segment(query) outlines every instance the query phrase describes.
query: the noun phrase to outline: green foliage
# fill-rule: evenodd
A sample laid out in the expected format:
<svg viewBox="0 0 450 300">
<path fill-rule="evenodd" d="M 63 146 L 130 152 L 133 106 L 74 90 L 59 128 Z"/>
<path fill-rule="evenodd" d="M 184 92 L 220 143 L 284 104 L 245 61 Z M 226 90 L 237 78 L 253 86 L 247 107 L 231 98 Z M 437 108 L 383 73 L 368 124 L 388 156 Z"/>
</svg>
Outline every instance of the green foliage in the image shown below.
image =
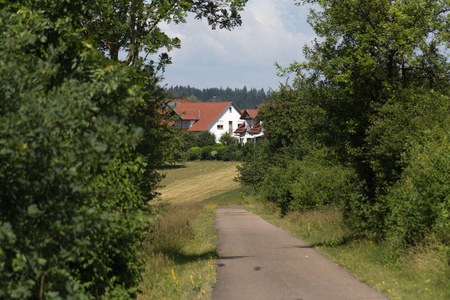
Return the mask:
<svg viewBox="0 0 450 300">
<path fill-rule="evenodd" d="M 229 146 L 225 146 L 221 144 L 217 144 L 213 146 L 206 146 L 201 148 L 199 147 L 193 147 L 187 150 L 186 154 L 187 160 L 191 161 L 196 160 L 212 160 L 235 161 L 240 161 L 243 157 L 243 152 L 240 145 L 234 144 Z"/>
<path fill-rule="evenodd" d="M 413 243 L 421 240 L 425 234 L 432 233 L 441 242 L 447 245 L 450 241 L 450 133 L 449 120 L 441 125 L 442 127 L 423 133 L 422 143 L 415 143 L 405 154 L 403 159 L 407 165 L 399 180 L 393 186 L 388 189 L 385 200 L 391 211 L 386 229 L 389 236 L 397 240 Z"/>
<path fill-rule="evenodd" d="M 189 161 L 197 160 L 200 159 L 202 150 L 201 149 L 200 147 L 193 147 L 189 149 L 188 149 L 186 153 L 187 159 Z"/>
<path fill-rule="evenodd" d="M 198 135 L 198 140 L 197 145 L 200 147 L 210 146 L 214 146 L 216 143 L 216 139 L 215 135 L 211 132 L 207 130 L 205 130 Z"/>
<path fill-rule="evenodd" d="M 135 293 L 140 280 L 141 266 L 138 250 L 148 222 L 148 213 L 144 212 L 145 200 L 139 189 L 146 162 L 131 152 L 143 135 L 142 129 L 126 125 L 128 108 L 135 106 L 140 99 L 131 93 L 132 87 L 129 83 L 130 72 L 127 68 L 108 62 L 87 42 L 82 40 L 76 29 L 76 18 L 83 18 L 85 11 L 70 11 L 74 19 L 52 15 L 39 9 L 54 7 L 56 12 L 66 7 L 66 1 L 54 1 L 42 7 L 29 8 L 12 5 L 1 9 L 0 55 L 10 58 L 0 64 L 0 89 L 2 95 L 0 113 L 0 229 L 0 299 L 23 299 L 28 298 L 65 299 L 69 298 L 86 299 L 108 295 L 118 299 L 128 299 Z"/>
<path fill-rule="evenodd" d="M 324 149 L 313 153 L 301 161 L 295 160 L 291 161 L 285 166 L 276 166 L 269 168 L 265 176 L 260 189 L 260 193 L 264 200 L 276 203 L 281 210 L 281 214 L 285 214 L 288 210 L 302 210 L 322 207 L 328 205 L 333 205 L 340 206 L 343 201 L 355 192 L 355 188 L 353 183 L 354 175 L 350 169 L 335 164 L 330 156 Z"/>
<path fill-rule="evenodd" d="M 448 241 L 448 199 L 444 195 L 448 194 L 447 158 L 448 150 L 449 97 L 448 24 L 449 1 L 439 0 L 399 1 L 331 0 L 308 0 L 304 2 L 320 5 L 320 9 L 311 12 L 309 22 L 319 37 L 311 46 L 305 48 L 306 61 L 278 70 L 285 75 L 294 73 L 296 77 L 291 85 L 281 85 L 279 91 L 272 92 L 273 101 L 262 105 L 258 116 L 263 122 L 268 144 L 251 160 L 245 161 L 239 168 L 239 180 L 260 190 L 264 199 L 277 203 L 283 213 L 289 209 L 302 209 L 334 203 L 341 203 L 345 221 L 355 232 L 369 236 L 397 238 L 400 243 L 412 243 L 421 239 L 426 231 L 430 231 L 444 243 Z M 324 160 L 319 154 L 327 148 L 340 163 Z M 430 159 L 425 162 L 417 159 L 423 151 Z"/>
<path fill-rule="evenodd" d="M 221 136 L 219 140 L 221 144 L 225 145 L 223 146 L 228 146 L 236 144 L 239 142 L 237 138 L 232 136 L 230 133 L 226 132 Z"/>
<path fill-rule="evenodd" d="M 201 148 L 201 152 L 200 156 L 201 160 L 213 160 L 215 157 L 217 153 L 217 151 L 215 146 L 205 146 Z"/>
<path fill-rule="evenodd" d="M 239 165 L 237 167 L 239 173 L 236 179 L 243 185 L 252 188 L 256 190 L 260 187 L 264 179 L 264 177 L 269 167 L 273 166 L 273 162 L 271 154 L 269 150 L 269 144 L 267 140 L 264 140 L 256 145 L 252 143 L 247 143 L 243 148 L 243 162 Z"/>
<path fill-rule="evenodd" d="M 128 53 L 123 62 L 143 69 L 153 77 L 159 70 L 164 69 L 165 65 L 171 62 L 170 58 L 164 50 L 169 51 L 180 46 L 180 41 L 178 37 L 170 38 L 160 27 L 162 23 L 173 22 L 177 24 L 186 22 L 187 13 L 192 13 L 196 19 L 205 18 L 213 29 L 220 28 L 231 29 L 241 25 L 242 21 L 239 13 L 246 4 L 247 0 L 203 1 L 198 0 L 176 1 L 158 1 L 126 0 L 117 1 L 105 0 L 94 4 L 91 18 L 83 22 L 86 28 L 85 33 L 90 37 L 94 39 L 98 49 L 115 61 L 119 61 L 119 51 L 123 50 Z M 150 55 L 156 56 L 159 52 L 159 61 L 149 61 L 144 59 Z"/>
</svg>

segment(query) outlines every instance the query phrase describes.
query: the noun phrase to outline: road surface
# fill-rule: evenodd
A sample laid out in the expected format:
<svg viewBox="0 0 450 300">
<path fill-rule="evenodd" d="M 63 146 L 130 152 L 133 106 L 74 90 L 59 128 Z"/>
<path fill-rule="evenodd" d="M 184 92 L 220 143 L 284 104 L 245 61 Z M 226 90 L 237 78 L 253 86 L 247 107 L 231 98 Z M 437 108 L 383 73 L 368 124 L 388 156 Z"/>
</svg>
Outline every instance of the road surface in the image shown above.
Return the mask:
<svg viewBox="0 0 450 300">
<path fill-rule="evenodd" d="M 236 300 L 243 299 L 248 300 L 255 299 L 262 300 L 266 299 L 275 300 L 281 299 L 300 300 L 384 300 L 389 299 L 358 280 L 349 273 L 321 254 L 304 242 L 294 237 L 285 231 L 265 221 L 258 216 L 247 211 L 242 207 L 230 207 L 217 209 L 216 226 L 218 230 L 219 246 L 219 257 L 217 261 L 217 283 L 212 295 L 212 300 Z"/>
</svg>

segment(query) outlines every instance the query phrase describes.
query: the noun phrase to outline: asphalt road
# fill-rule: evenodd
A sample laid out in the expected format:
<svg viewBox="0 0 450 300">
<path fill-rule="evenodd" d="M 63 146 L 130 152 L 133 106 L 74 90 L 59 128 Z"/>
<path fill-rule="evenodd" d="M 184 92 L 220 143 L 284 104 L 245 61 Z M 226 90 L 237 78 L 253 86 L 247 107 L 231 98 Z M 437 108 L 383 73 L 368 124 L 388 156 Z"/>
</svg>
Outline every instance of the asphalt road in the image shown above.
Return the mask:
<svg viewBox="0 0 450 300">
<path fill-rule="evenodd" d="M 304 242 L 294 237 L 285 231 L 265 221 L 258 216 L 247 211 L 242 207 L 229 207 L 217 209 L 216 226 L 218 230 L 219 246 L 219 257 L 217 261 L 217 283 L 212 295 L 212 300 L 236 300 L 243 299 L 248 300 L 255 299 L 262 300 L 266 299 L 275 300 L 279 299 L 302 300 L 333 300 L 338 299 L 353 300 L 384 300 L 388 298 L 361 282 Z"/>
</svg>

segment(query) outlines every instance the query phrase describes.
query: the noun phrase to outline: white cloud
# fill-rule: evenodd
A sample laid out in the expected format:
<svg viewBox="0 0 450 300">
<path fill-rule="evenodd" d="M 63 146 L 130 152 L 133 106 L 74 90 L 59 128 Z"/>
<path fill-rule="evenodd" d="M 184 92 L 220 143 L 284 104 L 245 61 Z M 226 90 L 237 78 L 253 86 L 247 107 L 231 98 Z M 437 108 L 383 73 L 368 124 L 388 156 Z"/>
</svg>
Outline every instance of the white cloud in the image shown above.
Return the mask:
<svg viewBox="0 0 450 300">
<path fill-rule="evenodd" d="M 164 82 L 170 85 L 190 85 L 198 88 L 213 87 L 249 87 L 260 88 L 277 87 L 280 80 L 276 76 L 276 71 L 273 65 L 276 61 L 283 65 L 287 65 L 293 61 L 302 59 L 301 48 L 315 36 L 306 21 L 308 8 L 295 6 L 293 0 L 254 0 L 249 2 L 242 16 L 243 22 L 242 26 L 230 31 L 224 30 L 211 30 L 204 20 L 200 21 L 190 18 L 186 24 L 164 26 L 164 30 L 171 36 L 178 36 L 181 40 L 181 48 L 170 53 L 173 58 L 173 64 L 167 67 Z"/>
</svg>

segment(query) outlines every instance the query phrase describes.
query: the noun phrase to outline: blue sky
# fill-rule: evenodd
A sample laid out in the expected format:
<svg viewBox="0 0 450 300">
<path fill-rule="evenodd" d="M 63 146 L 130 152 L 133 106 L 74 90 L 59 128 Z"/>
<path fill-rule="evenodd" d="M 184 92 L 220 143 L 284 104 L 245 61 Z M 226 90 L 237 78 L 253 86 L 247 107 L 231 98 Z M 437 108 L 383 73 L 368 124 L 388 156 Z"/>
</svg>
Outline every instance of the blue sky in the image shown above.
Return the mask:
<svg viewBox="0 0 450 300">
<path fill-rule="evenodd" d="M 277 89 L 280 81 L 284 83 L 286 79 L 277 77 L 274 63 L 276 62 L 283 66 L 287 66 L 294 61 L 303 61 L 302 49 L 304 45 L 310 45 L 315 36 L 314 32 L 306 21 L 310 6 L 296 6 L 294 0 L 250 0 L 242 13 L 243 25 L 231 31 L 225 30 L 211 30 L 206 21 L 189 18 L 185 24 L 176 25 L 172 24 L 163 26 L 164 30 L 171 36 L 178 36 L 181 40 L 181 49 L 176 49 L 170 52 L 173 63 L 166 68 L 165 79 L 163 83 L 169 86 L 181 85 L 202 88 L 224 87 L 241 88 L 245 85 L 249 88 Z"/>
</svg>

